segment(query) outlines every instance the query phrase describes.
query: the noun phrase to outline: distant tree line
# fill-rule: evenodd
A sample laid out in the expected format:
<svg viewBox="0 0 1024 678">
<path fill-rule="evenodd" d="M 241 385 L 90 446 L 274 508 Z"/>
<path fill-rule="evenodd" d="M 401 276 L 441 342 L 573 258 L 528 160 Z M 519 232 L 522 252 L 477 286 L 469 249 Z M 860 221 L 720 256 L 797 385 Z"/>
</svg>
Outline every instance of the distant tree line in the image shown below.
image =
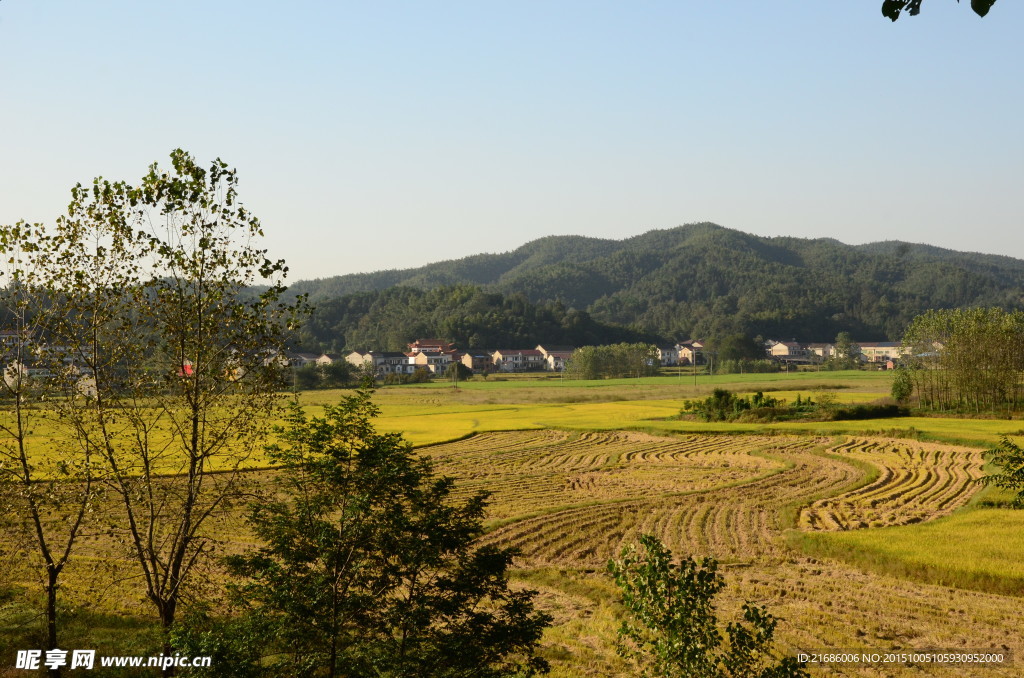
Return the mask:
<svg viewBox="0 0 1024 678">
<path fill-rule="evenodd" d="M 535 303 L 528 300 L 525 295 L 489 292 L 473 285 L 457 285 L 427 290 L 405 287 L 358 293 L 318 302 L 309 320 L 296 338 L 297 344 L 310 350 L 334 352 L 358 348 L 377 350 L 405 350 L 409 342 L 420 337 L 446 337 L 462 348 L 532 347 L 543 342 L 576 346 L 627 341 L 656 341 L 659 337 L 655 334 L 594 320 L 587 312 L 567 307 L 559 301 Z"/>
<path fill-rule="evenodd" d="M 714 366 L 715 373 L 720 374 L 743 374 L 766 373 L 773 373 L 781 371 L 783 366 L 780 362 L 768 359 L 762 359 L 754 360 L 745 358 L 743 359 L 730 359 L 717 361 Z"/>
<path fill-rule="evenodd" d="M 766 422 L 799 419 L 822 421 L 858 420 L 907 416 L 910 410 L 893 404 L 864 404 L 841 407 L 837 405 L 835 393 L 825 392 L 817 394 L 817 400 L 798 394 L 792 403 L 767 395 L 760 391 L 751 396 L 739 396 L 728 390 L 716 388 L 711 395 L 703 399 L 684 401 L 680 413 L 683 417 L 693 416 L 705 422 L 740 421 L 747 422 Z"/>
<path fill-rule="evenodd" d="M 593 379 L 650 376 L 657 374 L 660 366 L 657 349 L 654 345 L 642 343 L 620 343 L 611 345 L 593 346 L 586 346 L 575 350 L 565 366 L 565 376 L 576 379 Z"/>
<path fill-rule="evenodd" d="M 982 412 L 1003 408 L 1019 408 L 1024 402 L 1024 311 L 1008 311 L 998 308 L 971 308 L 969 309 L 933 310 L 914 318 L 904 337 L 904 343 L 911 348 L 912 354 L 906 361 L 906 372 L 899 376 L 904 381 L 909 380 L 921 406 L 932 409 Z"/>
</svg>

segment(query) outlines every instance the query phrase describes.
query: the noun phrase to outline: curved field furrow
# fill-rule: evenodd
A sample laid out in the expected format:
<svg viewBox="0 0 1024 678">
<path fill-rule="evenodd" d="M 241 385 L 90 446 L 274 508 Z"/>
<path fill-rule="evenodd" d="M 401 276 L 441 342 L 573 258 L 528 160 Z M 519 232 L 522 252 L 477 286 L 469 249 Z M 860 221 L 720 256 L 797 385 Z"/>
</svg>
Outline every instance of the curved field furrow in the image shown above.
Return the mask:
<svg viewBox="0 0 1024 678">
<path fill-rule="evenodd" d="M 832 458 L 811 453 L 799 445 L 794 452 L 781 445 L 768 452 L 792 466 L 772 475 L 755 479 L 749 482 L 690 494 L 572 508 L 514 522 L 496 529 L 485 538 L 488 542 L 522 549 L 524 565 L 535 567 L 549 566 L 599 568 L 641 533 L 655 534 L 670 547 L 682 553 L 699 553 L 730 561 L 747 560 L 777 552 L 778 512 L 783 506 L 811 498 L 821 493 L 838 492 L 857 481 L 863 472 Z"/>
<path fill-rule="evenodd" d="M 518 443 L 510 444 L 503 434 L 491 433 L 426 448 L 438 472 L 458 479 L 454 500 L 464 499 L 483 489 L 491 493 L 488 519 L 503 522 L 516 518 L 589 504 L 666 497 L 748 482 L 781 469 L 782 462 L 751 453 L 760 444 L 801 449 L 802 442 L 766 437 L 704 436 L 668 437 L 632 432 L 604 432 L 558 435 L 535 431 L 507 434 Z"/>
<path fill-rule="evenodd" d="M 829 452 L 876 467 L 879 471 L 877 479 L 865 486 L 837 496 L 818 500 L 802 510 L 799 521 L 800 527 L 809 530 L 840 530 L 912 523 L 944 515 L 967 502 L 977 486 L 972 482 L 982 475 L 983 460 L 980 451 L 965 448 L 879 439 L 855 439 L 833 448 Z"/>
</svg>

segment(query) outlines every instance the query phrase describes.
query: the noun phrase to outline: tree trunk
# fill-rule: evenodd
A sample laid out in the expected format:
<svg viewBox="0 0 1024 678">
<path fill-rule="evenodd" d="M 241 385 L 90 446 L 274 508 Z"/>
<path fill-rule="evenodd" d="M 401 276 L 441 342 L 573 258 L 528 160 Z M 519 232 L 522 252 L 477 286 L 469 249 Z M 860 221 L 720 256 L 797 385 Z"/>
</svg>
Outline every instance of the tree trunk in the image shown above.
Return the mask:
<svg viewBox="0 0 1024 678">
<path fill-rule="evenodd" d="M 52 650 L 58 648 L 57 641 L 57 590 L 59 574 L 59 570 L 51 565 L 47 569 L 47 580 L 46 591 L 47 597 L 46 608 L 47 630 L 47 649 Z M 54 678 L 58 678 L 61 674 L 59 666 L 48 670 L 48 675 Z"/>
<path fill-rule="evenodd" d="M 173 597 L 169 600 L 163 600 L 158 602 L 158 606 L 160 618 L 162 634 L 162 653 L 165 657 L 173 655 L 173 648 L 170 641 L 170 634 L 171 628 L 175 620 L 177 599 Z M 162 667 L 161 675 L 166 676 L 174 676 L 176 673 L 176 667 L 172 666 Z"/>
</svg>

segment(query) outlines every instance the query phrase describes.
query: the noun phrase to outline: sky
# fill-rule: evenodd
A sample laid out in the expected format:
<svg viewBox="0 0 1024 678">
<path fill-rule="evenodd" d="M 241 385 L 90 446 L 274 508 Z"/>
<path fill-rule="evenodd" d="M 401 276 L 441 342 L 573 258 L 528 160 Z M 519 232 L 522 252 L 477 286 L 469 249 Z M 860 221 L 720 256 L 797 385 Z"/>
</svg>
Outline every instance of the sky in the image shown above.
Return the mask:
<svg viewBox="0 0 1024 678">
<path fill-rule="evenodd" d="M 328 2 L 61 0 L 1 0 L 0 16 L 0 223 L 51 222 L 66 209 L 72 186 L 97 176 L 134 181 L 180 146 L 205 164 L 218 156 L 239 170 L 241 199 L 263 222 L 269 254 L 287 260 L 293 280 L 412 266 L 484 252 L 503 252 L 545 235 L 576 234 L 617 239 L 701 220 L 764 236 L 829 237 L 852 244 L 894 239 L 1024 258 L 1024 3 L 1000 0 L 983 20 L 952 0 L 924 0 L 921 14 L 892 23 L 880 15 L 881 2 L 670 1 Z"/>
</svg>

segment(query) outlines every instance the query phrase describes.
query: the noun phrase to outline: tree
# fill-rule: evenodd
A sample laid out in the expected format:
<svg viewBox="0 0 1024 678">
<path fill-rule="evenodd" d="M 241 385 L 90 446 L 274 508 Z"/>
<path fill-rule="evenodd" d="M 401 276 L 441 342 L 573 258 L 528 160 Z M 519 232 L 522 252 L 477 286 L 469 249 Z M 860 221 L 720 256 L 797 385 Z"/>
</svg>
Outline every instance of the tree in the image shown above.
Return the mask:
<svg viewBox="0 0 1024 678">
<path fill-rule="evenodd" d="M 1024 450 L 1007 436 L 1003 435 L 997 447 L 986 452 L 985 456 L 1000 469 L 999 472 L 989 474 L 977 481 L 983 484 L 991 485 L 1012 491 L 1017 493 L 1011 505 L 1015 508 L 1024 508 Z"/>
<path fill-rule="evenodd" d="M 284 444 L 270 452 L 281 470 L 271 496 L 253 506 L 248 520 L 265 547 L 227 560 L 232 571 L 248 580 L 236 589 L 236 600 L 247 612 L 245 619 L 258 619 L 271 631 L 267 644 L 272 675 L 319 676 L 362 675 L 443 677 L 532 675 L 546 670 L 546 663 L 534 654 L 535 646 L 551 617 L 534 609 L 534 592 L 510 590 L 507 577 L 514 551 L 473 544 L 481 534 L 486 492 L 456 501 L 452 479 L 434 476 L 428 459 L 417 458 L 399 434 L 376 432 L 370 419 L 378 413 L 365 389 L 325 409 L 323 417 L 309 417 L 295 404 L 287 418 L 288 426 L 279 432 Z"/>
<path fill-rule="evenodd" d="M 757 360 L 765 358 L 765 347 L 749 336 L 741 333 L 736 333 L 724 337 L 718 341 L 712 343 L 717 353 L 718 359 L 724 361 Z"/>
<path fill-rule="evenodd" d="M 906 331 L 902 342 L 912 351 L 908 361 L 921 405 L 937 409 L 968 409 L 980 412 L 1006 406 L 1008 410 L 1024 402 L 1024 312 L 993 307 L 932 310 L 916 317 Z"/>
<path fill-rule="evenodd" d="M 90 187 L 75 186 L 67 215 L 58 219 L 52 233 L 38 233 L 25 240 L 43 268 L 52 311 L 41 330 L 51 345 L 59 346 L 89 382 L 88 396 L 62 398 L 54 406 L 58 420 L 74 432 L 74 444 L 102 460 L 104 485 L 117 497 L 121 516 L 107 527 L 127 542 L 136 573 L 165 630 L 171 627 L 192 575 L 207 563 L 216 544 L 208 523 L 241 491 L 245 464 L 258 452 L 281 405 L 282 364 L 273 357 L 283 352 L 287 332 L 302 313 L 304 302 L 282 303 L 284 266 L 253 245 L 262 234 L 259 222 L 238 201 L 236 172 L 218 159 L 204 170 L 188 153 L 173 151 L 169 170 L 154 164 L 137 186 L 97 178 Z M 255 283 L 266 287 L 256 296 L 246 290 Z"/>
<path fill-rule="evenodd" d="M 348 385 L 352 381 L 354 372 L 353 365 L 343 360 L 335 360 L 319 367 L 321 384 L 324 388 L 342 388 Z"/>
<path fill-rule="evenodd" d="M 0 244 L 7 260 L 0 296 L 0 309 L 5 317 L 9 340 L 0 349 L 0 368 L 4 374 L 0 386 L 0 397 L 6 402 L 0 420 L 0 525 L 8 535 L 3 541 L 29 551 L 29 565 L 39 571 L 45 597 L 45 649 L 58 649 L 58 598 L 65 569 L 86 526 L 95 501 L 100 478 L 93 449 L 74 445 L 67 427 L 62 425 L 55 402 L 81 400 L 79 385 L 83 376 L 66 347 L 53 345 L 46 330 L 59 308 L 53 303 L 54 289 L 48 286 L 47 269 L 40 251 L 51 242 L 40 225 L 21 222 L 15 225 L 0 227 Z M 49 670 L 50 675 L 59 676 L 61 671 L 56 667 Z"/>
<path fill-rule="evenodd" d="M 623 622 L 619 632 L 620 652 L 638 659 L 653 671 L 644 675 L 699 678 L 794 678 L 808 675 L 801 664 L 791 657 L 776 660 L 770 653 L 777 619 L 763 607 L 744 603 L 742 622 L 729 622 L 723 638 L 714 606 L 714 599 L 726 585 L 714 559 L 684 559 L 677 564 L 673 562 L 671 553 L 656 537 L 644 535 L 639 538 L 644 553 L 638 553 L 635 544 L 624 547 L 619 561 L 609 561 L 609 570 L 622 592 L 623 603 L 631 618 Z"/>
<path fill-rule="evenodd" d="M 838 333 L 834 343 L 834 352 L 832 357 L 829 362 L 829 369 L 841 370 L 856 369 L 860 364 L 861 351 L 860 346 L 853 341 L 851 335 L 847 332 L 843 331 Z"/>
<path fill-rule="evenodd" d="M 575 350 L 566 364 L 565 373 L 572 378 L 581 379 L 651 376 L 657 374 L 660 364 L 656 345 L 643 343 L 620 343 L 600 346 L 586 346 Z"/>
<path fill-rule="evenodd" d="M 471 369 L 461 362 L 455 361 L 450 363 L 445 372 L 446 377 L 450 380 L 457 386 L 458 382 L 467 380 L 472 378 L 473 373 Z"/>
<path fill-rule="evenodd" d="M 319 387 L 321 382 L 321 376 L 317 365 L 309 365 L 301 368 L 291 368 L 293 371 L 293 384 L 296 389 L 303 390 L 315 389 Z"/>
<path fill-rule="evenodd" d="M 905 12 L 910 16 L 914 16 L 920 13 L 920 7 L 923 0 L 884 0 L 882 4 L 882 14 L 894 22 Z M 978 16 L 982 17 L 986 16 L 996 0 L 971 0 L 971 6 L 973 10 Z"/>
<path fill-rule="evenodd" d="M 913 381 L 908 369 L 901 366 L 894 371 L 893 382 L 891 388 L 891 394 L 894 399 L 901 403 L 906 402 L 911 396 L 913 392 Z"/>
</svg>

